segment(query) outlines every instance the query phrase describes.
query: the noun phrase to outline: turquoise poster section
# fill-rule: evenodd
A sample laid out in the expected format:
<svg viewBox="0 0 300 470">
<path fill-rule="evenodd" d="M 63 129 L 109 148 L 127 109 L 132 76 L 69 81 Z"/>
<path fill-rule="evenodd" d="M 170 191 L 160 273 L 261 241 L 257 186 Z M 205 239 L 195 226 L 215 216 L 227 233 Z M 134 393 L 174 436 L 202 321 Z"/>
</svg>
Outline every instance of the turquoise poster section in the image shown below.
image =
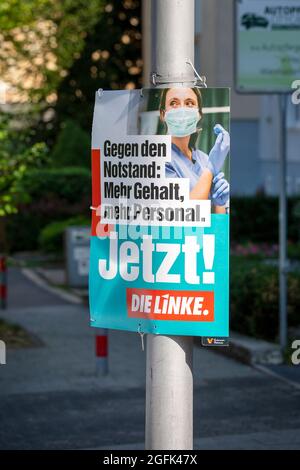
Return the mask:
<svg viewBox="0 0 300 470">
<path fill-rule="evenodd" d="M 187 284 L 184 278 L 184 260 L 182 252 L 171 269 L 170 273 L 181 273 L 181 280 L 179 284 L 171 283 L 147 283 L 143 280 L 141 266 L 138 279 L 133 282 L 124 281 L 118 272 L 114 279 L 106 280 L 100 277 L 98 267 L 99 259 L 108 259 L 110 238 L 99 238 L 95 236 L 91 237 L 90 276 L 89 283 L 90 296 L 91 326 L 95 327 L 115 329 L 155 334 L 229 337 L 229 215 L 225 214 L 212 214 L 211 224 L 210 228 L 186 228 L 181 231 L 181 239 L 178 239 L 178 228 L 170 228 L 171 237 L 167 240 L 153 237 L 153 243 L 177 243 L 183 245 L 185 236 L 197 236 L 197 242 L 200 246 L 200 251 L 197 256 L 198 268 L 197 272 L 200 277 L 200 284 Z M 214 291 L 214 320 L 210 322 L 196 321 L 182 321 L 132 318 L 128 318 L 126 300 L 126 289 L 134 287 L 144 289 L 177 291 Z M 215 274 L 215 284 L 202 284 L 202 274 L 205 270 L 202 247 L 204 234 L 215 234 L 215 252 L 212 270 Z M 153 272 L 155 273 L 165 254 L 153 251 Z M 127 228 L 116 225 L 115 231 L 119 232 Z M 140 247 L 141 237 L 133 241 Z M 132 241 L 128 236 L 127 240 L 122 239 L 118 241 L 119 246 L 123 241 Z M 145 230 L 145 234 L 149 234 L 149 227 L 138 228 Z M 158 234 L 162 227 L 157 227 Z"/>
</svg>

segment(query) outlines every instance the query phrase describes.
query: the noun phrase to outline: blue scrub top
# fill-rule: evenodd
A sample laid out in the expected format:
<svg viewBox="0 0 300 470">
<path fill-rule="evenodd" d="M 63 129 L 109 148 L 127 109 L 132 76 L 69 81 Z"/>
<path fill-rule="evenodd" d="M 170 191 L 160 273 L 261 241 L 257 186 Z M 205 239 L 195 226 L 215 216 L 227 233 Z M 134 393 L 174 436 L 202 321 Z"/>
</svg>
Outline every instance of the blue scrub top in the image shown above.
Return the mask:
<svg viewBox="0 0 300 470">
<path fill-rule="evenodd" d="M 172 161 L 165 164 L 165 169 L 166 177 L 173 178 L 188 178 L 190 186 L 190 192 L 192 190 L 198 181 L 202 173 L 207 166 L 208 160 L 209 159 L 208 155 L 201 151 L 197 149 L 192 150 L 192 161 L 185 155 L 181 151 L 175 144 L 172 144 Z"/>
</svg>

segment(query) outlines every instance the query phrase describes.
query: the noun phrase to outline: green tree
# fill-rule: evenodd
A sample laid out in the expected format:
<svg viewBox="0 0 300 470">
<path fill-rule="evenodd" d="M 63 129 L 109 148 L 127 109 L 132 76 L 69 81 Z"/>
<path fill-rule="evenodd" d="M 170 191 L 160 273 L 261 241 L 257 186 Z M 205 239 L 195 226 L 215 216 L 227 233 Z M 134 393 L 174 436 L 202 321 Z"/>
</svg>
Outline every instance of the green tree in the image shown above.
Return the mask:
<svg viewBox="0 0 300 470">
<path fill-rule="evenodd" d="M 141 0 L 105 0 L 98 16 L 98 21 L 94 28 L 87 35 L 84 48 L 79 58 L 75 61 L 58 88 L 58 100 L 55 107 L 58 124 L 70 118 L 77 121 L 82 128 L 91 131 L 92 117 L 95 96 L 95 92 L 98 88 L 109 89 L 130 89 L 142 86 L 141 31 Z"/>
<path fill-rule="evenodd" d="M 82 166 L 90 168 L 90 135 L 79 127 L 73 120 L 67 120 L 60 132 L 51 154 L 51 164 L 56 167 Z"/>
<path fill-rule="evenodd" d="M 13 129 L 8 125 L 8 121 L 2 118 L 0 121 L 0 217 L 6 216 L 17 212 L 19 202 L 26 202 L 27 194 L 22 191 L 20 185 L 28 169 L 41 165 L 47 159 L 47 148 L 44 143 L 40 142 L 32 144 L 30 141 L 30 134 L 26 131 L 18 129 Z"/>
<path fill-rule="evenodd" d="M 21 189 L 21 184 L 25 175 L 29 169 L 41 165 L 47 158 L 47 148 L 45 143 L 40 142 L 32 143 L 29 130 L 14 129 L 8 123 L 8 119 L 2 116 L 0 120 L 0 253 L 7 250 L 7 243 L 5 231 L 6 221 L 7 217 L 17 212 L 19 204 L 27 200 L 28 194 Z"/>
<path fill-rule="evenodd" d="M 99 16 L 102 0 L 14 0 L 1 0 L 0 5 L 0 79 L 12 86 L 13 99 L 17 101 L 30 101 L 37 102 L 46 98 L 49 103 L 55 101 L 55 92 L 59 83 L 67 74 L 74 61 L 78 59 L 84 46 L 87 33 L 92 30 Z"/>
</svg>

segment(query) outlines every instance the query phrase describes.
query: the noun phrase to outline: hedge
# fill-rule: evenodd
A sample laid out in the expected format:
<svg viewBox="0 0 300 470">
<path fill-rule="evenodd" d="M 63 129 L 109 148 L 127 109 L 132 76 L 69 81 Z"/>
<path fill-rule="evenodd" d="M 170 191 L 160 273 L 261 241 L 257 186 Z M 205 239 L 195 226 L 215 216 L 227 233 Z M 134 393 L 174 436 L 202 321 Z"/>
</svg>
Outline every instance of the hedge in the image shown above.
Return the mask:
<svg viewBox="0 0 300 470">
<path fill-rule="evenodd" d="M 80 127 L 78 125 L 75 121 L 67 120 L 60 131 L 56 142 L 50 156 L 54 167 L 78 166 L 90 168 L 90 135 Z"/>
<path fill-rule="evenodd" d="M 278 243 L 278 212 L 279 208 L 278 203 L 278 197 L 259 196 L 247 197 L 231 197 L 231 215 L 230 219 L 231 229 L 231 240 L 235 242 L 246 242 L 250 241 L 255 242 Z M 288 239 L 291 241 L 300 241 L 300 215 L 299 206 L 300 202 L 299 198 L 294 197 L 288 199 Z"/>
<path fill-rule="evenodd" d="M 66 227 L 75 226 L 86 226 L 90 225 L 90 220 L 82 216 L 72 217 L 72 218 L 61 221 L 51 223 L 45 226 L 40 233 L 39 238 L 39 246 L 42 251 L 47 252 L 62 253 L 64 246 L 64 235 Z"/>
<path fill-rule="evenodd" d="M 28 193 L 33 203 L 35 203 L 41 198 L 45 201 L 48 199 L 59 199 L 67 203 L 72 203 L 77 202 L 79 198 L 85 197 L 90 195 L 91 190 L 90 186 L 91 182 L 91 174 L 89 169 L 78 167 L 66 167 L 64 168 L 49 168 L 33 170 L 27 173 L 27 174 L 22 181 L 22 189 L 27 193 Z"/>
<path fill-rule="evenodd" d="M 249 258 L 231 257 L 231 263 L 230 286 L 230 323 L 233 330 L 258 338 L 273 340 L 277 339 L 279 324 L 279 296 L 278 273 L 277 267 L 267 266 L 263 261 L 251 260 Z M 288 323 L 290 327 L 299 325 L 300 321 L 299 310 L 300 312 L 300 273 L 290 273 L 288 277 Z"/>
<path fill-rule="evenodd" d="M 68 167 L 70 168 L 50 169 L 41 169 L 32 171 L 28 173 L 22 182 L 22 190 L 28 194 L 28 203 L 21 205 L 17 214 L 7 219 L 7 236 L 10 249 L 11 252 L 18 251 L 34 250 L 38 248 L 38 241 L 40 232 L 45 226 L 54 221 L 62 221 L 71 217 L 80 215 L 90 218 L 91 188 L 91 175 L 88 169 L 77 167 Z"/>
</svg>

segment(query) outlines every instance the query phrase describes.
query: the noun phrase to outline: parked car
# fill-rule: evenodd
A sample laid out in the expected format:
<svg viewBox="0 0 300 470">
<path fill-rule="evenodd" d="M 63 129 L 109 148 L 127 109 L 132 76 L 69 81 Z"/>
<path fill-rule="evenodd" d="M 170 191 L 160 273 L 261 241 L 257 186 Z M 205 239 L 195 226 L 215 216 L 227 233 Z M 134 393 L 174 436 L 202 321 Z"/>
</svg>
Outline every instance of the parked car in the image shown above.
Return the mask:
<svg viewBox="0 0 300 470">
<path fill-rule="evenodd" d="M 269 24 L 269 22 L 265 17 L 259 16 L 255 14 L 249 13 L 247 13 L 242 16 L 241 23 L 247 29 L 249 29 L 255 27 L 259 27 L 266 28 Z"/>
</svg>

